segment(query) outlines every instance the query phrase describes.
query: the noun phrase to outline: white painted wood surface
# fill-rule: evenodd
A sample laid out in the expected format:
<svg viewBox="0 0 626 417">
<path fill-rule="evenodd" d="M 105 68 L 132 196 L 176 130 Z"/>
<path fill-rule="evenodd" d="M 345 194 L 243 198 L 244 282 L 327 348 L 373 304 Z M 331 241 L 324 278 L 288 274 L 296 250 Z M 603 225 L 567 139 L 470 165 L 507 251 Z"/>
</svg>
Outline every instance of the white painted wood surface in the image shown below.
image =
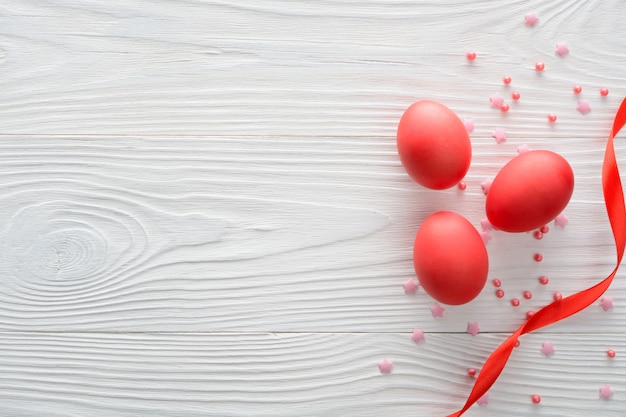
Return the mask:
<svg viewBox="0 0 626 417">
<path fill-rule="evenodd" d="M 555 290 L 567 295 L 592 285 L 611 271 L 615 257 L 599 185 L 602 154 L 611 119 L 626 90 L 626 4 L 622 1 L 514 1 L 504 6 L 494 1 L 164 1 L 4 0 L 0 8 L 0 416 L 441 416 L 460 408 L 472 385 L 465 369 L 480 366 L 493 348 L 521 323 L 527 311 L 549 302 Z M 501 278 L 506 297 L 498 300 L 491 285 L 471 304 L 447 308 L 443 319 L 431 318 L 432 300 L 423 291 L 405 296 L 401 284 L 413 276 L 411 252 L 415 230 L 427 215 L 443 208 L 463 213 L 478 227 L 484 213 L 481 185 L 523 146 L 556 150 L 568 158 L 576 173 L 576 191 L 566 212 L 571 222 L 563 229 L 553 227 L 541 242 L 527 235 L 494 234 L 488 245 L 491 278 Z M 620 272 L 608 293 L 616 307 L 605 313 L 597 304 L 573 318 L 523 338 L 485 406 L 471 408 L 467 416 L 626 416 L 626 273 Z M 408 180 L 395 154 L 395 128 L 403 110 L 416 99 L 439 100 L 473 123 L 474 158 L 465 190 L 427 191 Z M 580 83 L 593 111 L 584 116 L 577 112 L 572 86 Z M 489 95 L 505 96 L 512 107 L 506 115 L 489 107 Z M 515 310 L 508 303 L 527 289 L 535 295 Z M 381 376 L 376 364 L 385 357 L 394 362 L 393 373 Z M 609 402 L 598 398 L 598 387 L 609 383 L 616 393 Z M 553 341 L 558 352 L 548 359 L 538 351 L 544 341 Z M 508 142 L 497 146 L 490 134 L 499 127 L 507 130 Z M 553 54 L 556 42 L 567 42 L 572 51 L 563 59 Z M 418 346 L 409 338 L 414 327 L 426 330 L 426 341 Z M 542 19 L 534 29 L 522 24 L 527 12 L 534 12 Z M 475 338 L 465 333 L 468 321 L 479 321 L 482 332 Z M 466 50 L 477 50 L 478 57 L 472 65 L 464 59 Z M 548 274 L 551 284 L 542 288 L 535 278 Z M 626 162 L 626 144 L 619 142 L 617 155 Z M 537 60 L 547 63 L 543 74 L 533 71 Z M 531 261 L 536 250 L 545 255 L 542 264 Z M 522 94 L 519 103 L 508 100 L 514 89 Z M 534 392 L 543 396 L 540 406 L 529 401 Z M 611 89 L 606 99 L 597 94 L 600 86 Z M 559 117 L 553 126 L 545 118 L 551 111 Z M 509 74 L 513 85 L 504 88 L 501 77 Z M 618 351 L 615 359 L 605 357 L 608 348 Z"/>
</svg>

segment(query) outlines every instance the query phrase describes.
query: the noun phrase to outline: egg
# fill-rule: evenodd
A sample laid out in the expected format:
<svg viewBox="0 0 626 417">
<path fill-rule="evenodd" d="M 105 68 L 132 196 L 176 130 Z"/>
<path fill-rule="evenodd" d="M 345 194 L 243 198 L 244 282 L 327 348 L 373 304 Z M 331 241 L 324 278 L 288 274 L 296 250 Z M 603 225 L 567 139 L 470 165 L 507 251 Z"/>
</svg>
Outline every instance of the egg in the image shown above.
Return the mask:
<svg viewBox="0 0 626 417">
<path fill-rule="evenodd" d="M 487 252 L 482 238 L 474 226 L 461 215 L 448 211 L 440 211 L 431 215 L 422 223 L 415 237 L 413 256 L 415 271 L 419 281 L 424 290 L 434 299 L 444 304 L 455 305 L 464 304 L 474 299 L 482 290 L 487 279 L 489 265 Z"/>
<path fill-rule="evenodd" d="M 404 113 L 400 120 L 397 131 L 397 149 L 402 164 L 411 178 L 424 187 L 437 190 L 449 188 L 459 183 L 468 171 L 470 165 L 472 152 L 470 139 L 465 125 L 455 113 L 447 107 L 435 101 L 423 100 L 412 104 Z"/>
<path fill-rule="evenodd" d="M 518 155 L 510 161 L 498 172 L 489 189 L 486 201 L 486 216 L 495 228 L 508 232 L 525 232 L 537 229 L 550 222 L 565 209 L 572 195 L 574 186 L 574 176 L 572 168 L 563 157 L 553 152 L 545 150 L 535 150 Z"/>
</svg>

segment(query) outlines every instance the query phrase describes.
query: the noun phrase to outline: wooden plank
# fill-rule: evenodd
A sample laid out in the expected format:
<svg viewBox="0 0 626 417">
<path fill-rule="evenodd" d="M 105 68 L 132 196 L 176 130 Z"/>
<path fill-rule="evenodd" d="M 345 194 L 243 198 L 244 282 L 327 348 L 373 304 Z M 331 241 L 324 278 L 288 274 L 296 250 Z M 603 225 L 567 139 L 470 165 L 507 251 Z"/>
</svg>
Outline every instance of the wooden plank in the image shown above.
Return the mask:
<svg viewBox="0 0 626 417">
<path fill-rule="evenodd" d="M 2 414 L 6 416 L 39 416 L 43 412 L 49 416 L 132 416 L 143 415 L 166 416 L 381 416 L 393 412 L 394 416 L 444 415 L 461 406 L 474 380 L 465 374 L 468 367 L 480 368 L 483 358 L 504 336 L 497 334 L 473 336 L 465 335 L 427 334 L 425 342 L 416 346 L 407 334 L 103 334 L 3 333 L 0 339 L 0 393 Z M 470 410 L 469 416 L 499 416 L 517 409 L 517 415 L 572 415 L 619 416 L 626 407 L 624 375 L 626 366 L 621 355 L 626 349 L 624 337 L 615 335 L 550 334 L 525 336 L 501 378 L 491 390 L 489 405 Z M 540 353 L 541 343 L 547 340 L 554 342 L 556 353 L 549 358 Z M 376 364 L 384 358 L 395 364 L 391 374 L 380 374 Z M 599 387 L 608 383 L 615 392 L 609 401 L 598 398 Z M 530 396 L 536 393 L 543 397 L 540 405 L 531 404 Z M 610 360 L 604 351 L 615 348 L 617 356 Z"/>
<path fill-rule="evenodd" d="M 605 134 L 608 115 L 600 109 L 613 109 L 626 94 L 623 66 L 626 60 L 624 37 L 612 32 L 620 30 L 626 9 L 624 1 L 553 2 L 518 0 L 507 3 L 507 7 L 494 8 L 491 1 L 341 2 L 273 1 L 113 1 L 53 0 L 45 2 L 29 0 L 5 0 L 1 6 L 0 51 L 0 133 L 62 134 L 139 134 L 392 136 L 403 109 L 418 98 L 438 99 L 466 118 L 475 119 L 478 134 L 486 135 L 505 122 L 511 137 L 582 137 L 601 140 Z M 488 96 L 498 92 L 509 97 L 512 88 L 518 89 L 523 97 L 504 119 L 499 111 L 489 108 Z M 584 118 L 575 111 L 577 97 L 570 91 L 575 83 L 585 86 L 583 97 L 590 100 L 593 111 Z M 534 10 L 542 19 L 534 30 L 523 25 L 523 14 Z M 572 52 L 562 59 L 554 54 L 555 43 L 566 41 Z M 547 129 L 546 115 L 552 111 L 560 117 L 557 126 Z M 466 50 L 476 50 L 479 58 L 471 65 L 464 59 Z M 503 87 L 500 80 L 505 73 L 513 76 L 513 87 Z M 534 62 L 544 60 L 547 69 L 540 75 L 534 72 Z M 607 86 L 612 94 L 602 99 L 597 93 L 600 87 Z"/>
<path fill-rule="evenodd" d="M 475 302 L 447 309 L 443 319 L 433 320 L 430 309 L 434 301 L 420 290 L 417 295 L 405 295 L 401 284 L 413 276 L 412 243 L 418 226 L 429 213 L 443 209 L 459 211 L 478 227 L 484 215 L 484 197 L 479 184 L 516 152 L 514 142 L 498 147 L 489 141 L 476 142 L 475 163 L 467 179 L 468 190 L 427 191 L 411 182 L 398 162 L 394 141 L 382 138 L 303 138 L 191 137 L 186 138 L 6 136 L 0 143 L 0 222 L 0 272 L 5 283 L 0 287 L 0 329 L 22 331 L 314 331 L 353 332 L 408 331 L 417 326 L 430 331 L 465 332 L 467 321 L 479 321 L 484 331 L 510 331 L 520 324 L 526 312 L 551 301 L 554 290 L 567 294 L 586 288 L 604 277 L 611 270 L 615 255 L 597 180 L 602 154 L 599 142 L 591 153 L 579 150 L 585 138 L 549 144 L 571 161 L 577 175 L 577 190 L 566 212 L 571 220 L 564 229 L 553 227 L 541 242 L 525 234 L 494 233 L 488 245 L 491 263 L 490 278 L 501 278 L 506 297 L 498 300 L 490 283 Z M 605 313 L 597 304 L 575 318 L 554 327 L 550 331 L 625 332 L 626 280 L 622 271 L 607 295 L 614 297 L 616 309 Z M 544 273 L 552 279 L 550 285 L 541 287 L 536 278 Z M 511 297 L 522 298 L 522 305 L 516 309 L 508 305 Z M 531 259 L 536 250 L 545 255 L 540 265 Z M 534 298 L 526 302 L 521 296 L 524 290 L 533 290 Z"/>
</svg>

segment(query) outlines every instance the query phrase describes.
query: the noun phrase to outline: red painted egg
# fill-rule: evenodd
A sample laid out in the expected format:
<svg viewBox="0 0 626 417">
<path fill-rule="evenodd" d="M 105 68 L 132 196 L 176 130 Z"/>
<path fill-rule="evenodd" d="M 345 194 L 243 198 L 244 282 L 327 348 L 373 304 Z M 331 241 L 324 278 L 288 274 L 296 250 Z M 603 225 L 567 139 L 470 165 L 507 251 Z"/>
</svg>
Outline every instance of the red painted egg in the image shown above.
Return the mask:
<svg viewBox="0 0 626 417">
<path fill-rule="evenodd" d="M 481 291 L 486 283 L 488 272 L 488 255 L 482 238 L 474 226 L 462 216 L 448 211 L 440 211 L 431 215 L 423 222 L 416 235 L 414 246 L 414 265 L 416 274 L 421 285 L 428 294 L 436 300 L 444 304 L 455 305 L 465 304 L 475 298 Z"/>
<path fill-rule="evenodd" d="M 574 176 L 571 166 L 563 157 L 553 152 L 544 150 L 528 151 L 515 157 L 502 168 L 493 181 L 487 195 L 486 204 L 486 214 L 492 225 L 498 229 L 509 232 L 525 232 L 540 228 L 554 219 L 567 205 L 573 192 L 574 182 Z"/>
<path fill-rule="evenodd" d="M 425 187 L 433 189 L 445 189 L 456 185 L 461 181 L 469 169 L 471 158 L 471 143 L 465 125 L 454 112 L 447 107 L 434 101 L 424 100 L 412 104 L 404 113 L 400 120 L 397 132 L 397 148 L 400 159 L 407 173 L 418 183 Z"/>
</svg>

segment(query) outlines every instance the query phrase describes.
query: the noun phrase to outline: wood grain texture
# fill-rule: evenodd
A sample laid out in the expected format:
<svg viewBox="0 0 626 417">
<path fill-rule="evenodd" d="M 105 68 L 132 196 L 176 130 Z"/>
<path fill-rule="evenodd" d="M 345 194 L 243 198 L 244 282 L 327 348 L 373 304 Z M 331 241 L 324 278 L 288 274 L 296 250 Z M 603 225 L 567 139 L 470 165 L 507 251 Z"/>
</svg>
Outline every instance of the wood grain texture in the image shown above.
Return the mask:
<svg viewBox="0 0 626 417">
<path fill-rule="evenodd" d="M 505 335 L 455 335 L 427 334 L 425 342 L 415 345 L 408 334 L 211 334 L 80 334 L 4 333 L 0 350 L 0 384 L 3 416 L 105 416 L 109 415 L 126 416 L 150 415 L 167 416 L 382 416 L 443 415 L 461 405 L 473 379 L 465 375 L 468 367 L 480 367 L 482 359 Z M 520 415 L 547 416 L 573 416 L 594 415 L 612 417 L 623 416 L 626 405 L 623 377 L 626 367 L 622 357 L 607 359 L 605 349 L 610 346 L 620 352 L 626 351 L 625 338 L 606 335 L 601 346 L 591 337 L 582 334 L 527 335 L 513 354 L 510 365 L 490 392 L 490 405 L 471 409 L 467 416 L 506 416 L 512 408 Z M 380 375 L 376 364 L 384 356 L 395 362 L 393 373 Z M 614 386 L 614 397 L 608 401 L 598 398 L 598 390 L 604 383 Z M 545 339 L 553 342 L 557 352 L 548 359 L 538 351 Z M 541 406 L 532 405 L 529 397 L 536 392 L 543 396 Z M 572 373 L 566 369 L 576 369 L 576 383 L 572 381 Z"/>
<path fill-rule="evenodd" d="M 402 1 L 174 0 L 5 0 L 0 6 L 0 416 L 442 416 L 461 407 L 473 381 L 464 373 L 467 367 L 479 368 L 492 349 L 533 310 L 552 300 L 552 292 L 572 293 L 592 285 L 611 272 L 615 257 L 600 191 L 601 160 L 612 117 L 626 90 L 626 3 L 620 0 L 511 1 L 505 5 L 485 0 Z M 482 185 L 524 145 L 558 151 L 572 163 L 576 178 L 576 190 L 566 213 L 571 220 L 565 229 L 553 227 L 541 242 L 525 234 L 494 233 L 489 245 L 490 278 L 501 278 L 506 297 L 498 300 L 490 284 L 473 304 L 447 309 L 442 319 L 431 318 L 432 300 L 422 291 L 406 296 L 401 283 L 414 276 L 410 255 L 417 227 L 433 211 L 448 209 L 464 214 L 477 228 L 485 215 Z M 489 406 L 472 408 L 467 416 L 625 416 L 626 273 L 620 272 L 608 293 L 616 307 L 606 313 L 597 304 L 574 317 L 524 338 L 491 394 Z M 412 183 L 397 160 L 394 134 L 401 113 L 413 100 L 436 99 L 476 124 L 471 136 L 474 154 L 465 190 L 428 191 Z M 498 93 L 507 99 L 515 89 L 523 96 L 506 114 L 489 107 L 489 96 Z M 386 356 L 395 363 L 392 375 L 381 375 L 375 365 Z M 546 359 L 539 351 L 542 341 L 554 341 L 558 354 Z M 531 10 L 542 18 L 534 30 L 523 25 L 523 15 Z M 515 310 L 508 301 L 531 289 L 535 295 Z M 427 342 L 416 346 L 409 337 L 413 328 L 425 329 Z M 609 402 L 598 398 L 598 387 L 609 383 L 616 393 Z M 568 42 L 571 53 L 562 59 L 553 54 L 556 42 Z M 507 129 L 507 142 L 497 146 L 490 134 L 497 128 Z M 575 110 L 578 98 L 589 100 L 593 111 L 584 116 Z M 468 321 L 479 321 L 482 332 L 475 338 L 465 333 Z M 626 161 L 626 143 L 617 141 L 619 162 Z M 464 59 L 467 50 L 478 51 L 474 64 Z M 541 394 L 542 405 L 531 405 L 530 394 Z M 571 93 L 574 83 L 584 86 L 580 98 Z M 543 273 L 551 278 L 545 288 L 536 280 Z M 534 62 L 545 61 L 546 70 L 538 75 Z M 514 78 L 511 87 L 502 86 L 502 75 Z M 545 256 L 541 264 L 531 261 L 537 250 Z M 609 87 L 609 97 L 599 97 L 598 88 Z M 556 124 L 547 123 L 548 112 L 559 116 Z M 618 352 L 612 361 L 605 356 L 610 347 Z"/>
</svg>

